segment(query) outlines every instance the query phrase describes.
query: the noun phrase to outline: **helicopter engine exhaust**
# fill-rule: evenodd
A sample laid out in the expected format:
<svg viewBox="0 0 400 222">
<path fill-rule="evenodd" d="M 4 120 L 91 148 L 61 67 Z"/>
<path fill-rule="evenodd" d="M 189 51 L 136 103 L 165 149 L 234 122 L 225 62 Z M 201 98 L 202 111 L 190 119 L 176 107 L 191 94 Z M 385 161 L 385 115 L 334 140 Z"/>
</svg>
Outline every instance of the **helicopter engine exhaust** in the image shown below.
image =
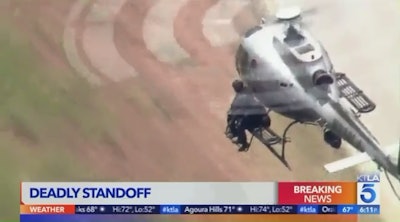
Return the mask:
<svg viewBox="0 0 400 222">
<path fill-rule="evenodd" d="M 324 129 L 324 141 L 332 147 L 336 149 L 339 149 L 341 145 L 342 141 L 341 137 L 340 137 L 337 135 L 332 131 L 328 129 Z"/>
<path fill-rule="evenodd" d="M 317 86 L 322 85 L 326 85 L 333 84 L 334 82 L 334 80 L 332 76 L 325 71 L 323 70 L 319 70 L 315 71 L 312 77 L 313 81 L 313 84 Z"/>
</svg>

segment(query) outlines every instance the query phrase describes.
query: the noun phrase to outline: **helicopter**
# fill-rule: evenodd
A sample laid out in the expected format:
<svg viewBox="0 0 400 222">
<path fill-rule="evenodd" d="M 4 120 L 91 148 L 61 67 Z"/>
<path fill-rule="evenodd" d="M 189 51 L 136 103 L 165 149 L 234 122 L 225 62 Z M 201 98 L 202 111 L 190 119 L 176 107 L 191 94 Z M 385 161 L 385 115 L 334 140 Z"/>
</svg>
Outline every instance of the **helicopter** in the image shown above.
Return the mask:
<svg viewBox="0 0 400 222">
<path fill-rule="evenodd" d="M 247 31 L 241 39 L 235 55 L 235 66 L 239 77 L 247 89 L 268 111 L 272 111 L 293 120 L 286 128 L 281 136 L 267 126 L 261 126 L 254 130 L 250 143 L 255 136 L 268 146 L 282 143 L 282 152 L 279 157 L 286 166 L 285 153 L 285 142 L 290 142 L 286 135 L 290 127 L 298 123 L 314 125 L 320 128 L 325 142 L 335 149 L 340 149 L 343 140 L 362 153 L 323 166 L 330 174 L 371 160 L 378 164 L 378 169 L 382 169 L 400 181 L 400 148 L 398 144 L 382 149 L 378 141 L 361 121 L 359 116 L 373 111 L 376 107 L 375 103 L 344 73 L 336 71 L 325 48 L 303 25 L 301 19 L 301 9 L 297 7 L 279 9 L 274 19 L 262 18 L 260 23 Z M 390 155 L 398 149 L 399 160 L 395 161 L 391 160 Z"/>
</svg>

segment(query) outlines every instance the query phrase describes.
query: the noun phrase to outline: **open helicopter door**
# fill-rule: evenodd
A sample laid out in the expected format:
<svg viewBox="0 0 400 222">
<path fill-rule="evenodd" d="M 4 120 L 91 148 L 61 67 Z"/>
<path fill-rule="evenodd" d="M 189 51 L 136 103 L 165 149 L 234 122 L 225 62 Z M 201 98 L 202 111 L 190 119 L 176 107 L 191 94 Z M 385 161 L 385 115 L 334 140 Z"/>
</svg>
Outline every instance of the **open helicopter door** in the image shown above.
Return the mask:
<svg viewBox="0 0 400 222">
<path fill-rule="evenodd" d="M 364 152 L 337 161 L 327 164 L 323 167 L 330 173 L 332 173 L 336 172 L 355 166 L 372 160 L 370 156 L 366 153 Z M 398 173 L 400 176 L 400 145 L 398 144 L 394 144 L 382 150 L 385 155 L 388 156 L 394 153 L 398 148 L 398 159 L 397 161 Z"/>
</svg>

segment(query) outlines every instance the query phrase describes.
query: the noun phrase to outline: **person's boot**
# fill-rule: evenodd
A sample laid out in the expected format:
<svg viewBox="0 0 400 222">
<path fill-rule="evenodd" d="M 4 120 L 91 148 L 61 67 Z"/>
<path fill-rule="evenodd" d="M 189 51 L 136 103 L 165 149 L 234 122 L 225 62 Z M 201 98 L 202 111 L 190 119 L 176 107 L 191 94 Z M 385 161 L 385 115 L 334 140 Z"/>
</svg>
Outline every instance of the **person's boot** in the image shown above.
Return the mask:
<svg viewBox="0 0 400 222">
<path fill-rule="evenodd" d="M 231 128 L 227 128 L 227 130 L 225 132 L 226 137 L 232 141 L 234 143 L 238 143 L 237 135 L 234 134 L 232 130 L 229 129 Z"/>
<path fill-rule="evenodd" d="M 244 143 L 240 143 L 239 146 L 239 151 L 238 149 L 239 152 L 248 151 L 248 149 L 250 145 L 250 144 L 246 142 Z"/>
<path fill-rule="evenodd" d="M 233 133 L 229 131 L 226 131 L 225 134 L 228 139 L 232 140 L 234 137 Z"/>
<path fill-rule="evenodd" d="M 233 137 L 232 139 L 231 137 L 231 142 L 235 144 L 238 144 L 239 143 L 238 138 L 239 137 Z"/>
</svg>

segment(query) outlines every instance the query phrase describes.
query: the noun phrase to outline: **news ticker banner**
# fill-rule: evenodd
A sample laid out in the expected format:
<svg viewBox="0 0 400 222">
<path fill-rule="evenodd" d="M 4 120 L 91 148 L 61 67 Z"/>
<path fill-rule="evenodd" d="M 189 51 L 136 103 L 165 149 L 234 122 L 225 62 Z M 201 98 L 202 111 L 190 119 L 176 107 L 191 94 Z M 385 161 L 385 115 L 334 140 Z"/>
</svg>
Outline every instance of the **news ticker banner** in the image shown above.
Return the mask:
<svg viewBox="0 0 400 222">
<path fill-rule="evenodd" d="M 59 183 L 21 182 L 21 191 L 20 215 L 76 214 L 329 214 L 379 214 L 380 210 L 379 184 L 380 180 L 379 174 L 365 174 L 359 176 L 357 182 L 216 182 L 203 182 L 199 183 L 191 182 L 171 182 L 133 183 L 127 182 L 105 183 L 101 182 Z"/>
<path fill-rule="evenodd" d="M 240 214 L 244 215 L 251 214 L 380 214 L 380 205 L 359 205 L 353 204 L 355 205 L 28 205 L 21 206 L 20 211 L 21 215 L 30 215 L 34 214 L 43 215 L 53 214 L 74 215 L 157 215 L 195 214 L 209 215 L 210 214 Z"/>
</svg>

